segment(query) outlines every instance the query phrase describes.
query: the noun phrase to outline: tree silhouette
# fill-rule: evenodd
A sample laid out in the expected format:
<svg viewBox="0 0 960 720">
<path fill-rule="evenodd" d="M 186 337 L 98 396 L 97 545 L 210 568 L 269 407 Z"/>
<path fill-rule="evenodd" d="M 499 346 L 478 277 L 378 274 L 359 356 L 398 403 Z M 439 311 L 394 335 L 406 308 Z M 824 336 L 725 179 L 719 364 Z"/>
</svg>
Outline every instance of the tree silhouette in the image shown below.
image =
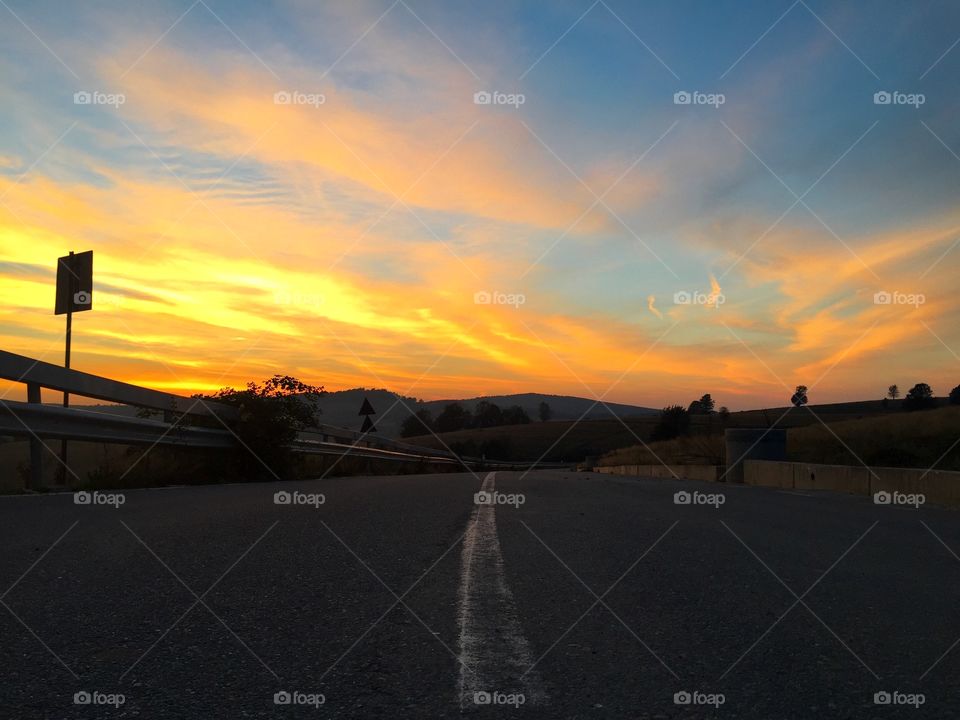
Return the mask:
<svg viewBox="0 0 960 720">
<path fill-rule="evenodd" d="M 960 404 L 960 384 L 958 386 L 952 389 L 949 394 L 949 403 L 955 405 Z"/>
<path fill-rule="evenodd" d="M 459 403 L 454 402 L 446 405 L 436 420 L 436 427 L 439 432 L 449 432 L 459 430 L 469 426 L 471 419 L 470 413 Z"/>
<path fill-rule="evenodd" d="M 925 383 L 918 383 L 910 389 L 904 398 L 903 403 L 903 408 L 909 411 L 927 409 L 935 406 L 936 402 L 931 387 Z"/>
<path fill-rule="evenodd" d="M 798 385 L 795 392 L 791 398 L 791 402 L 796 408 L 808 404 L 808 399 L 807 393 L 808 389 L 807 386 L 803 385 Z"/>
<path fill-rule="evenodd" d="M 900 392 L 897 384 L 893 384 L 888 387 L 887 396 L 889 398 L 895 400 L 900 396 Z"/>
<path fill-rule="evenodd" d="M 401 437 L 411 437 L 428 434 L 434 430 L 434 421 L 431 412 L 426 408 L 421 408 L 414 414 L 407 417 L 402 424 L 400 431 Z"/>
<path fill-rule="evenodd" d="M 679 405 L 665 407 L 661 412 L 660 419 L 651 434 L 651 439 L 656 441 L 663 440 L 669 440 L 688 433 L 690 422 L 690 415 L 688 410 Z"/>
<path fill-rule="evenodd" d="M 291 376 L 276 375 L 262 383 L 249 382 L 245 389 L 224 388 L 210 395 L 194 395 L 195 398 L 206 399 L 237 407 L 238 417 L 230 423 L 230 429 L 241 440 L 246 451 L 236 454 L 237 474 L 252 479 L 288 479 L 294 476 L 296 470 L 293 455 L 287 446 L 296 439 L 300 431 L 316 425 L 320 411 L 315 401 L 325 393 L 323 388 L 306 384 Z"/>
<path fill-rule="evenodd" d="M 552 410 L 550 406 L 547 402 L 543 401 L 539 403 L 538 411 L 539 417 L 542 422 L 546 422 L 550 420 L 552 416 Z"/>
<path fill-rule="evenodd" d="M 494 427 L 503 424 L 503 416 L 500 407 L 494 403 L 484 400 L 476 402 L 473 413 L 473 427 L 481 428 Z"/>
<path fill-rule="evenodd" d="M 704 394 L 700 399 L 692 401 L 686 410 L 691 414 L 708 414 L 714 411 L 715 403 L 710 394 Z"/>
<path fill-rule="evenodd" d="M 505 409 L 502 414 L 503 420 L 503 424 L 507 425 L 526 424 L 530 423 L 530 418 L 526 411 L 519 405 L 514 405 Z"/>
</svg>

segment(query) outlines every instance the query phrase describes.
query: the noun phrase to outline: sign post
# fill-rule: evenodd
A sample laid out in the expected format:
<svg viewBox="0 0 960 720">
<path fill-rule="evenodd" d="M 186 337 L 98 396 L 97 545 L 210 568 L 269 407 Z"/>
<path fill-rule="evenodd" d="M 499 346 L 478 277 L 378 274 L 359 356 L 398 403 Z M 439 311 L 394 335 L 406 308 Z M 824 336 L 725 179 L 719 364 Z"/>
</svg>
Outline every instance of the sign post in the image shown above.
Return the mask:
<svg viewBox="0 0 960 720">
<path fill-rule="evenodd" d="M 370 416 L 376 413 L 369 401 L 368 398 L 365 397 L 358 415 L 365 416 L 360 432 L 366 434 L 370 432 L 376 432 L 376 429 Z"/>
<path fill-rule="evenodd" d="M 71 361 L 72 327 L 72 317 L 73 313 L 92 309 L 92 279 L 93 251 L 77 253 L 70 251 L 69 255 L 58 259 L 56 286 L 55 315 L 66 314 L 65 359 L 65 368 L 69 369 Z M 67 439 L 62 439 L 61 444 L 61 460 L 62 466 L 60 470 L 61 484 L 67 484 L 66 470 L 67 466 Z M 69 393 L 63 392 L 63 407 L 69 407 Z"/>
</svg>

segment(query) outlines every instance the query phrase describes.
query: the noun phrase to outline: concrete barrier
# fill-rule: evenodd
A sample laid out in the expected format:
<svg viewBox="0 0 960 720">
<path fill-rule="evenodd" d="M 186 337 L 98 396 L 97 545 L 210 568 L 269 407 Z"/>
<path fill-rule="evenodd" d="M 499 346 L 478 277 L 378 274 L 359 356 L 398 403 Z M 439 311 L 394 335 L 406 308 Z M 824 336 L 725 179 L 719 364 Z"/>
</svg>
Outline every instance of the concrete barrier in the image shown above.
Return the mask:
<svg viewBox="0 0 960 720">
<path fill-rule="evenodd" d="M 937 471 L 909 468 L 894 468 L 832 465 L 756 460 L 745 460 L 744 464 L 744 483 L 751 485 L 802 490 L 825 490 L 870 496 L 880 491 L 922 494 L 928 503 L 947 506 L 960 506 L 960 472 Z"/>
<path fill-rule="evenodd" d="M 717 482 L 723 471 L 722 466 L 704 465 L 622 465 L 618 466 L 603 466 L 595 467 L 593 471 L 609 474 L 637 476 L 670 479 L 684 479 Z"/>
<path fill-rule="evenodd" d="M 727 428 L 725 432 L 725 450 L 727 467 L 725 481 L 733 483 L 744 483 L 744 460 L 771 460 L 782 461 L 786 460 L 786 430 L 770 428 Z"/>
</svg>

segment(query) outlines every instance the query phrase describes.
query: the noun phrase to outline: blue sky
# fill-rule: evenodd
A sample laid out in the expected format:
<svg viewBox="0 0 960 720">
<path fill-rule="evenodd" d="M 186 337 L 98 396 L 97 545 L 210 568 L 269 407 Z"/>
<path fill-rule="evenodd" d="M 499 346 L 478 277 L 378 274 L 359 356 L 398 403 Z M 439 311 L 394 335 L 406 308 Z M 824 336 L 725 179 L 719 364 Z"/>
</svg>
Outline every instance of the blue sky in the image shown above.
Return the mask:
<svg viewBox="0 0 960 720">
<path fill-rule="evenodd" d="M 206 389 L 284 367 L 335 387 L 380 384 L 427 397 L 530 390 L 590 394 L 654 406 L 710 391 L 734 408 L 775 402 L 791 384 L 820 382 L 820 400 L 877 395 L 891 382 L 928 381 L 943 395 L 956 384 L 957 310 L 953 295 L 960 143 L 957 123 L 960 7 L 951 2 L 666 2 L 448 3 L 168 2 L 75 4 L 7 1 L 0 9 L 0 92 L 0 265 L 7 310 L 0 320 L 4 346 L 36 356 L 38 336 L 54 346 L 61 327 L 50 315 L 42 273 L 25 274 L 20 266 L 49 267 L 66 249 L 94 249 L 114 299 L 83 319 L 90 329 L 78 357 L 128 379 L 187 390 Z M 474 293 L 487 290 L 524 295 L 523 307 L 475 305 Z M 278 90 L 325 95 L 322 106 L 278 106 L 271 100 Z M 119 107 L 74 104 L 75 91 L 123 93 Z M 520 107 L 473 104 L 479 90 L 523 94 Z M 673 302 L 677 292 L 711 293 L 716 281 L 724 302 L 687 306 Z M 681 91 L 723 95 L 722 105 L 677 105 L 673 96 Z M 922 105 L 875 104 L 877 91 L 922 96 Z M 874 302 L 878 291 L 924 295 L 920 304 Z M 277 302 L 291 291 L 323 302 Z"/>
</svg>

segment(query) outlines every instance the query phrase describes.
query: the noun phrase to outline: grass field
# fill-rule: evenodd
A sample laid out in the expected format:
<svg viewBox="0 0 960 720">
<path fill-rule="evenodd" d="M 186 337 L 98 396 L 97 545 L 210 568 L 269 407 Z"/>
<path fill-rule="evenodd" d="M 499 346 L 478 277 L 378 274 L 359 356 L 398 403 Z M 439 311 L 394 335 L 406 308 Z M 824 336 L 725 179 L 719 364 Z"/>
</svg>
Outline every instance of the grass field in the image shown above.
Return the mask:
<svg viewBox="0 0 960 720">
<path fill-rule="evenodd" d="M 599 456 L 614 449 L 637 443 L 637 438 L 646 439 L 657 421 L 655 417 L 619 421 L 615 419 L 601 420 L 534 422 L 529 424 L 467 430 L 405 438 L 406 442 L 436 449 L 450 449 L 461 455 L 507 460 L 536 460 L 540 458 L 549 462 L 578 462 L 589 456 Z"/>
<path fill-rule="evenodd" d="M 407 442 L 437 449 L 449 448 L 460 454 L 507 460 L 535 460 L 539 458 L 551 462 L 579 462 L 590 456 L 600 456 L 623 449 L 624 457 L 633 457 L 643 450 L 637 439 L 649 444 L 650 434 L 658 421 L 658 416 L 645 416 L 618 421 L 612 417 L 607 420 L 560 421 L 468 430 L 406 438 Z M 814 414 L 804 408 L 782 407 L 731 413 L 724 424 L 717 415 L 691 417 L 691 436 L 670 447 L 671 453 L 689 463 L 706 462 L 710 458 L 722 457 L 722 440 L 712 436 L 721 435 L 724 427 L 803 427 L 818 422 Z M 828 423 L 885 415 L 900 416 L 899 403 L 891 402 L 885 407 L 880 400 L 812 406 L 811 410 Z M 625 463 L 647 462 L 626 459 Z"/>
<path fill-rule="evenodd" d="M 803 426 L 787 426 L 787 455 L 789 460 L 805 462 L 847 465 L 865 464 L 880 467 L 912 467 L 960 470 L 960 407 L 948 406 L 925 411 L 909 412 L 900 411 L 849 419 L 837 419 L 824 413 L 822 423 L 805 411 L 799 411 L 814 420 Z M 661 460 L 668 464 L 725 464 L 723 436 L 719 434 L 688 437 L 649 444 L 648 448 L 639 445 L 614 451 L 601 458 L 602 465 L 639 464 L 658 464 Z"/>
</svg>

